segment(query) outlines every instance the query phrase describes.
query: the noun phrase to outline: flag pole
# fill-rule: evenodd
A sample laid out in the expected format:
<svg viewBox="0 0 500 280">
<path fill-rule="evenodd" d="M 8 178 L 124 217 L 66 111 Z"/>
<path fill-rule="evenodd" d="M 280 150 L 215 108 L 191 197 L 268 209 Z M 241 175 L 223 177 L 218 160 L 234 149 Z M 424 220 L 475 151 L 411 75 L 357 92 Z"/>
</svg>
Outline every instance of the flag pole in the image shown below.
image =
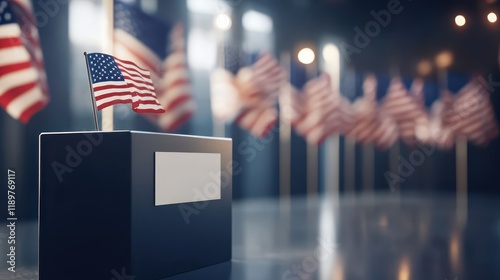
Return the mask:
<svg viewBox="0 0 500 280">
<path fill-rule="evenodd" d="M 317 197 L 318 193 L 318 178 L 319 168 L 318 170 L 319 164 L 319 148 L 317 144 L 313 144 L 308 142 L 306 148 L 307 148 L 306 152 L 307 156 L 307 196 L 309 199 L 313 199 Z M 306 75 L 308 80 L 313 79 L 316 75 L 317 67 L 314 61 L 313 63 L 306 65 Z"/>
<path fill-rule="evenodd" d="M 401 141 L 402 140 L 398 139 L 389 150 L 389 163 L 390 169 L 393 174 L 399 174 L 398 170 L 399 164 L 399 159 L 401 151 Z M 401 186 L 399 181 L 395 182 L 394 183 L 394 184 L 391 188 L 391 192 L 393 192 L 398 198 L 400 195 L 400 188 Z M 401 74 L 400 70 L 398 65 L 393 65 L 393 66 L 391 70 L 392 78 L 394 78 L 394 76 L 400 76 Z"/>
<path fill-rule="evenodd" d="M 455 158 L 456 167 L 455 165 L 456 173 L 456 209 L 457 221 L 460 227 L 461 226 L 465 225 L 467 219 L 468 197 L 468 174 L 467 157 L 468 153 L 467 140 L 466 138 L 458 136 L 455 142 Z M 439 74 L 440 72 L 440 77 L 442 90 L 447 89 L 448 81 L 448 74 L 446 68 L 441 68 Z"/>
<path fill-rule="evenodd" d="M 325 184 L 325 194 L 331 195 L 335 198 L 338 198 L 339 194 L 340 162 L 340 138 L 339 133 L 328 137 L 324 142 L 325 152 L 325 159 L 324 166 L 329 169 L 325 174 L 324 180 Z M 337 48 L 335 48 L 330 50 L 329 55 L 332 56 L 328 59 L 325 59 L 325 71 L 331 76 L 331 85 L 333 93 L 340 95 L 340 53 Z"/>
<path fill-rule="evenodd" d="M 282 101 L 285 97 L 283 93 L 279 95 L 280 103 L 279 101 L 280 111 L 280 124 L 279 128 L 280 146 L 279 150 L 280 152 L 280 198 L 283 203 L 285 199 L 288 201 L 290 197 L 291 193 L 291 127 L 290 118 L 285 114 L 287 114 L 286 110 L 291 110 L 288 108 L 284 108 L 284 104 L 290 105 L 289 103 Z M 288 75 L 287 81 L 289 82 L 290 78 L 290 74 L 289 73 L 291 65 L 291 60 L 289 52 L 283 52 L 280 58 L 282 66 L 287 69 Z"/>
<path fill-rule="evenodd" d="M 356 139 L 348 137 L 344 137 L 344 191 L 346 192 L 355 193 L 356 177 Z M 355 98 L 356 94 L 356 72 L 354 68 L 352 71 L 348 71 L 346 74 L 349 78 L 349 86 L 348 87 L 352 88 L 352 97 Z"/>
<path fill-rule="evenodd" d="M 84 54 L 86 64 L 88 79 L 90 90 L 90 95 L 92 104 L 95 130 L 97 131 L 101 130 L 99 128 L 97 113 L 96 103 L 94 91 L 92 85 L 90 70 L 88 62 L 87 52 L 82 53 Z"/>
<path fill-rule="evenodd" d="M 103 48 L 103 52 L 110 54 L 114 54 L 113 42 L 114 34 L 114 1 L 103 1 L 104 8 L 105 14 L 105 18 L 104 22 L 108 24 L 107 25 L 104 30 L 103 36 L 104 36 L 102 48 Z M 102 122 L 102 131 L 113 131 L 114 127 L 114 119 L 113 121 L 114 111 L 113 106 L 108 106 L 102 110 L 101 120 Z"/>
<path fill-rule="evenodd" d="M 226 69 L 226 55 L 225 51 L 226 47 L 226 33 L 230 30 L 224 30 L 217 26 L 216 27 L 216 33 L 217 55 L 217 66 L 222 69 Z M 225 130 L 226 123 L 225 119 L 217 116 L 212 111 L 212 135 L 216 137 L 225 137 L 226 129 Z M 211 102 L 214 102 L 213 92 L 211 92 L 212 96 L 211 97 Z"/>
</svg>

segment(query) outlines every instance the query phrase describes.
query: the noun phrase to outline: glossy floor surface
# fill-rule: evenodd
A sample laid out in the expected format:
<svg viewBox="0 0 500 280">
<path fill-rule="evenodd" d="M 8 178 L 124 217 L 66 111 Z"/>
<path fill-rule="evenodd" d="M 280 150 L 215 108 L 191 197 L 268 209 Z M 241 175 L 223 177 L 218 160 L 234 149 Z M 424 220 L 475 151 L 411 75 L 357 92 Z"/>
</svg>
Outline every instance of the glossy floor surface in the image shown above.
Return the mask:
<svg viewBox="0 0 500 280">
<path fill-rule="evenodd" d="M 339 198 L 311 199 L 299 198 L 286 202 L 272 199 L 247 201 L 234 203 L 233 212 L 233 261 L 168 278 L 172 280 L 193 279 L 287 279 L 291 280 L 308 279 L 352 280 L 357 279 L 380 280 L 425 280 L 500 279 L 500 197 L 473 197 L 457 199 L 453 196 L 403 196 L 385 194 L 381 195 L 343 196 Z M 37 223 L 19 222 L 17 230 L 16 273 L 7 272 L 8 235 L 7 228 L 3 223 L 0 232 L 0 279 L 37 279 L 36 262 Z M 142 280 L 124 275 L 118 279 L 110 273 L 109 277 L 98 277 L 94 279 L 119 280 Z"/>
</svg>

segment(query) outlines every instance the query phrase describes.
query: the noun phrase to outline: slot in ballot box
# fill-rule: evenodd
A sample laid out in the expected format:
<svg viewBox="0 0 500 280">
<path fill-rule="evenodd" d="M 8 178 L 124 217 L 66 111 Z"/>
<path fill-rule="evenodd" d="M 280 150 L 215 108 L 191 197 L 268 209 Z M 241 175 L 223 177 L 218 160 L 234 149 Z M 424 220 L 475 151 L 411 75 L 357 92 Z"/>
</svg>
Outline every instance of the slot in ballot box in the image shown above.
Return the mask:
<svg viewBox="0 0 500 280">
<path fill-rule="evenodd" d="M 132 131 L 41 133 L 39 143 L 39 280 L 73 279 L 92 280 L 132 279 L 139 280 L 160 279 L 176 274 L 231 260 L 232 146 L 231 139 L 203 137 Z"/>
</svg>

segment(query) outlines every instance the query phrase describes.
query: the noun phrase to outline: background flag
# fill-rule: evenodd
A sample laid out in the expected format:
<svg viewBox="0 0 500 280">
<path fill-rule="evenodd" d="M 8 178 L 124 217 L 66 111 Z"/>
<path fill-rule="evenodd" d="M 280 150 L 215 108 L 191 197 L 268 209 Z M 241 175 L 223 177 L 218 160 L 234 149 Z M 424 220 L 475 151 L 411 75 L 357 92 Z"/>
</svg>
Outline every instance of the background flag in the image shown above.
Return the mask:
<svg viewBox="0 0 500 280">
<path fill-rule="evenodd" d="M 447 112 L 445 120 L 457 134 L 466 138 L 477 145 L 486 145 L 489 141 L 498 136 L 498 127 L 490 100 L 488 91 L 487 82 L 478 78 L 474 78 L 460 90 L 455 97 L 451 110 Z"/>
<path fill-rule="evenodd" d="M 142 113 L 164 113 L 165 111 L 157 99 L 151 77 L 149 71 L 140 68 L 132 62 L 122 60 L 112 56 L 100 53 L 92 53 L 87 55 L 92 84 L 95 96 L 98 111 L 115 104 L 132 104 L 132 108 L 135 112 Z"/>
<path fill-rule="evenodd" d="M 426 112 L 422 105 L 412 96 L 408 94 L 408 91 L 399 77 L 392 78 L 388 91 L 382 103 L 382 111 L 394 119 L 397 124 L 401 139 L 408 145 L 413 147 L 416 143 L 416 129 L 418 124 L 428 123 L 428 117 Z"/>
<path fill-rule="evenodd" d="M 26 124 L 34 114 L 44 108 L 48 101 L 48 95 L 42 55 L 38 39 L 38 34 L 36 29 L 31 11 L 31 7 L 29 1 L 8 1 L 4 0 L 0 2 L 0 104 L 12 117 L 21 121 Z M 17 18 L 22 20 L 16 22 Z"/>
<path fill-rule="evenodd" d="M 398 130 L 395 122 L 389 116 L 381 114 L 376 99 L 377 81 L 375 75 L 369 75 L 365 77 L 363 85 L 363 97 L 354 102 L 352 106 L 354 114 L 354 123 L 347 136 L 355 139 L 362 144 L 368 144 L 372 143 L 383 149 L 388 148 L 393 145 L 398 138 Z"/>
<path fill-rule="evenodd" d="M 126 4 L 120 1 L 115 1 L 114 10 L 114 49 L 115 55 L 134 62 L 141 67 L 150 70 L 152 79 L 156 89 L 156 93 L 161 104 L 166 110 L 165 114 L 147 116 L 148 119 L 165 131 L 173 131 L 189 119 L 194 113 L 195 105 L 191 95 L 189 78 L 185 55 L 184 33 L 183 28 L 179 25 L 173 28 L 164 22 L 142 12 L 139 7 Z"/>
<path fill-rule="evenodd" d="M 305 136 L 308 142 L 314 144 L 321 144 L 329 135 L 337 133 L 345 133 L 350 130 L 353 124 L 354 116 L 352 110 L 348 101 L 341 96 L 339 92 L 333 92 L 331 85 L 330 75 L 324 74 L 319 77 L 311 80 L 306 83 L 303 90 L 304 110 L 304 116 L 299 120 L 295 126 L 295 130 L 300 134 Z"/>
<path fill-rule="evenodd" d="M 455 133 L 448 123 L 446 122 L 445 117 L 452 109 L 453 101 L 453 95 L 449 91 L 445 90 L 441 92 L 439 99 L 432 104 L 430 111 L 430 119 L 427 127 L 423 126 L 418 126 L 416 132 L 417 138 L 420 142 L 428 144 L 435 144 L 438 148 L 445 149 L 450 149 L 454 146 L 455 140 Z"/>
<path fill-rule="evenodd" d="M 211 104 L 212 114 L 218 119 L 224 121 L 234 117 L 238 112 L 238 111 L 241 106 L 239 98 L 239 93 L 235 83 L 235 78 L 233 74 L 227 70 L 222 68 L 216 68 L 211 74 L 210 78 Z"/>
<path fill-rule="evenodd" d="M 235 122 L 255 136 L 262 137 L 268 134 L 278 119 L 276 105 L 281 86 L 285 79 L 285 74 L 284 69 L 280 66 L 278 61 L 269 53 L 263 53 L 251 67 L 245 67 L 240 69 L 236 77 L 236 82 L 238 89 L 240 103 L 242 107 L 235 120 Z"/>
</svg>

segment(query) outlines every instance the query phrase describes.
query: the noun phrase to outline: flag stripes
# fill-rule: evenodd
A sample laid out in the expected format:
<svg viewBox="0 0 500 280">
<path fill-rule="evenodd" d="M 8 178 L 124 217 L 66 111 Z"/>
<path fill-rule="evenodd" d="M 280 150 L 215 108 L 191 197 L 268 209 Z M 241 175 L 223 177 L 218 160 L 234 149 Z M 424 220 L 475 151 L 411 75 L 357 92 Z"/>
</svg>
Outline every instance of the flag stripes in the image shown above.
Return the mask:
<svg viewBox="0 0 500 280">
<path fill-rule="evenodd" d="M 44 77 L 43 62 L 39 45 L 37 40 L 32 39 L 33 44 L 26 40 L 25 28 L 36 28 L 28 30 L 33 34 L 29 36 L 37 36 L 36 27 L 31 26 L 23 26 L 23 31 L 15 20 L 19 16 L 20 8 L 32 10 L 28 2 L 20 1 L 1 1 L 2 6 L 6 7 L 0 12 L 0 104 L 10 116 L 24 123 L 28 122 L 34 114 L 43 109 L 48 101 L 48 93 L 46 90 Z M 30 51 L 34 52 L 33 56 Z"/>
<path fill-rule="evenodd" d="M 131 103 L 134 111 L 140 113 L 162 113 L 166 111 L 160 104 L 156 97 L 155 90 L 149 71 L 143 69 L 131 62 L 107 55 L 98 53 L 92 53 L 87 55 L 88 62 L 96 103 L 97 109 L 101 110 L 109 106 L 117 104 L 126 104 Z"/>
</svg>

